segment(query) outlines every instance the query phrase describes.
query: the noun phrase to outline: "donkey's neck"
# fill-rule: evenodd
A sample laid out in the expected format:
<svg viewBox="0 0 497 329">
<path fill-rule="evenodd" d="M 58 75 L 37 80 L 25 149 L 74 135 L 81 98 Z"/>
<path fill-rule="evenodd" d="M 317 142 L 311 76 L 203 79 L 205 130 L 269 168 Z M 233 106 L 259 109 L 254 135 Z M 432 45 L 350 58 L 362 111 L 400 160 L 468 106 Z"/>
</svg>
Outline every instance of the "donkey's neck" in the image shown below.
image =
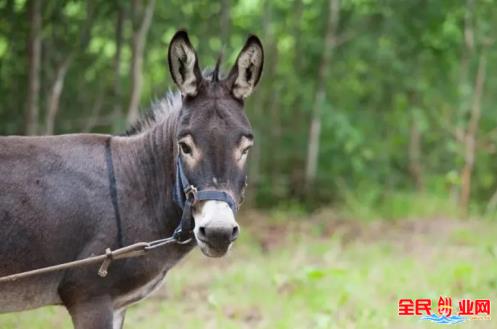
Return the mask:
<svg viewBox="0 0 497 329">
<path fill-rule="evenodd" d="M 151 236 L 133 238 L 153 238 L 170 236 L 179 222 L 179 214 L 178 209 L 174 204 L 172 196 L 176 167 L 176 148 L 175 144 L 177 115 L 172 115 L 161 123 L 149 130 L 138 135 L 126 137 L 113 137 L 111 145 L 115 168 L 119 205 L 124 223 L 123 232 L 126 236 L 126 231 L 139 232 L 146 232 Z M 128 240 L 125 235 L 124 240 Z"/>
</svg>

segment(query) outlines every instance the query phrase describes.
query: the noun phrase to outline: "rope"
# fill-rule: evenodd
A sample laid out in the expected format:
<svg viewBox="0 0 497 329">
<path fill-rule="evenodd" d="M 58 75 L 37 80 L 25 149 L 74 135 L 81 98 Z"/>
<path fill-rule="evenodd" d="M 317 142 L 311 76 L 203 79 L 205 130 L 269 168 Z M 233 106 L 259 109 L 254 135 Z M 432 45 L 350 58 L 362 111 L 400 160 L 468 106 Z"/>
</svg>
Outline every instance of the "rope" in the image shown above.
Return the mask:
<svg viewBox="0 0 497 329">
<path fill-rule="evenodd" d="M 191 238 L 185 241 L 180 242 L 172 237 L 148 242 L 140 242 L 111 251 L 108 247 L 105 253 L 100 255 L 92 256 L 79 260 L 63 263 L 56 265 L 41 268 L 0 277 L 0 283 L 5 282 L 12 282 L 21 279 L 34 276 L 72 268 L 84 266 L 102 262 L 102 264 L 98 272 L 98 276 L 105 277 L 108 273 L 108 268 L 113 260 L 132 258 L 136 257 L 140 257 L 146 254 L 150 250 L 173 243 L 181 244 L 186 244 L 190 242 Z"/>
</svg>

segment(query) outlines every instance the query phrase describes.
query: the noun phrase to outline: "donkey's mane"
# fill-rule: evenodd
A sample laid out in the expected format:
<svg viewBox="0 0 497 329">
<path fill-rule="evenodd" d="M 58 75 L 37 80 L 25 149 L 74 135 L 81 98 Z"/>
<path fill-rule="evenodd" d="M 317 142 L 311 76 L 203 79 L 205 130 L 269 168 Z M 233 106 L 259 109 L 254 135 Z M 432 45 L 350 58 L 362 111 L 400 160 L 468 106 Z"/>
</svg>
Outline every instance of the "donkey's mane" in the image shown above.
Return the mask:
<svg viewBox="0 0 497 329">
<path fill-rule="evenodd" d="M 182 104 L 182 97 L 180 91 L 168 91 L 164 97 L 154 100 L 148 110 L 144 112 L 138 120 L 126 131 L 125 135 L 129 136 L 136 135 L 154 128 L 157 125 L 162 122 L 171 115 L 180 111 Z"/>
<path fill-rule="evenodd" d="M 182 94 L 178 91 L 173 91 L 169 90 L 164 97 L 154 100 L 147 111 L 142 112 L 139 119 L 128 128 L 124 135 L 129 136 L 136 135 L 152 129 L 166 119 L 171 115 L 180 111 L 182 107 Z M 221 55 L 220 55 L 213 69 L 207 69 L 203 71 L 203 78 L 207 81 L 219 81 L 220 77 L 219 69 L 221 60 Z"/>
</svg>

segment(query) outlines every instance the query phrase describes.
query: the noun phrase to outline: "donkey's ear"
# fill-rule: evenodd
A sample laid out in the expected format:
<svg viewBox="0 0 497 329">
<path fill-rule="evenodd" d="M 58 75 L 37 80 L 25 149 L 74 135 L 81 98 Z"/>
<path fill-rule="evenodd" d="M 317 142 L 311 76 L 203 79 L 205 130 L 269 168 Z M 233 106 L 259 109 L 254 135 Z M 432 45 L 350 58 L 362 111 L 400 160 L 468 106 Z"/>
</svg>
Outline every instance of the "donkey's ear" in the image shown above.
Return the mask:
<svg viewBox="0 0 497 329">
<path fill-rule="evenodd" d="M 262 43 L 256 35 L 251 35 L 247 40 L 237 59 L 235 64 L 226 80 L 230 85 L 234 97 L 242 100 L 250 95 L 259 81 L 263 67 L 264 55 Z"/>
<path fill-rule="evenodd" d="M 168 62 L 172 78 L 184 96 L 193 96 L 197 95 L 200 83 L 201 83 L 202 77 L 198 62 L 197 56 L 195 51 L 189 40 L 188 35 L 186 31 L 180 30 L 173 37 L 170 43 L 168 53 Z"/>
</svg>

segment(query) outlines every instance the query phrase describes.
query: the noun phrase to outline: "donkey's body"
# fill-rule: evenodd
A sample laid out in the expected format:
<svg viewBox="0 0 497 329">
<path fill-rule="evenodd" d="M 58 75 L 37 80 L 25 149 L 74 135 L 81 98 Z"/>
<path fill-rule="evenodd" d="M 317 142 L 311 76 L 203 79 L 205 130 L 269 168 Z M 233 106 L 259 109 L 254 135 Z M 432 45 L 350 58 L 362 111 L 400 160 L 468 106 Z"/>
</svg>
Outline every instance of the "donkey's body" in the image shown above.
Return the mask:
<svg viewBox="0 0 497 329">
<path fill-rule="evenodd" d="M 172 77 L 182 93 L 171 94 L 154 105 L 153 114 L 133 128 L 128 136 L 80 134 L 51 137 L 0 137 L 0 276 L 21 272 L 80 259 L 137 242 L 155 240 L 171 236 L 180 222 L 182 210 L 184 218 L 196 221 L 193 232 L 191 242 L 184 244 L 173 244 L 150 251 L 145 257 L 113 261 L 105 278 L 98 277 L 95 266 L 80 267 L 0 284 L 0 312 L 18 311 L 53 304 L 63 304 L 71 315 L 77 329 L 122 328 L 126 306 L 143 298 L 160 284 L 168 270 L 197 244 L 206 256 L 218 257 L 224 255 L 238 235 L 238 226 L 234 217 L 237 206 L 241 201 L 245 185 L 246 159 L 252 140 L 251 128 L 243 110 L 243 99 L 249 95 L 258 81 L 262 70 L 262 46 L 255 36 L 250 37 L 227 78 L 220 81 L 217 66 L 209 79 L 202 77 L 195 52 L 185 32 L 181 31 L 174 36 L 169 49 L 169 65 Z M 178 191 L 176 179 L 178 167 L 186 181 L 197 189 L 199 197 L 188 200 L 189 207 L 179 208 Z"/>
<path fill-rule="evenodd" d="M 115 215 L 110 194 L 108 171 L 105 155 L 105 145 L 110 140 L 117 187 L 118 205 L 120 210 L 123 242 L 127 245 L 140 241 L 148 241 L 171 236 L 178 223 L 178 209 L 173 204 L 169 194 L 173 185 L 175 159 L 172 145 L 156 144 L 160 128 L 144 134 L 128 137 L 113 137 L 104 135 L 78 134 L 53 137 L 0 137 L 0 185 L 2 189 L 0 196 L 0 217 L 2 228 L 0 235 L 0 276 L 79 259 L 102 252 L 107 248 L 117 249 L 119 239 Z M 70 304 L 71 300 L 106 295 L 111 297 L 113 307 L 117 310 L 146 296 L 162 279 L 168 270 L 191 249 L 194 243 L 186 245 L 172 245 L 150 252 L 146 258 L 114 262 L 106 279 L 97 278 L 94 266 L 39 276 L 13 283 L 1 283 L 0 312 L 16 311 L 51 304 Z M 173 108 L 163 124 L 177 120 Z M 175 131 L 170 128 L 172 142 Z"/>
</svg>

